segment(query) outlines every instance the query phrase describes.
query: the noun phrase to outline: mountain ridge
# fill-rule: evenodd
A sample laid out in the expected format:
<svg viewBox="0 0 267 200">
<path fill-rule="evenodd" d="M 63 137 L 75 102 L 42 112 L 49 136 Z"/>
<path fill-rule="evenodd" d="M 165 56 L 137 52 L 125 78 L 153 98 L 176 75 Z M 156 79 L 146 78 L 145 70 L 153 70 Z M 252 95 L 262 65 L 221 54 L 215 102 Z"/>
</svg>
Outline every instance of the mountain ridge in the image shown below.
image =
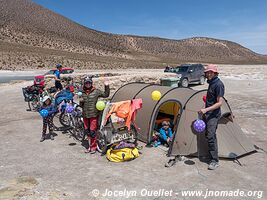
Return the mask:
<svg viewBox="0 0 267 200">
<path fill-rule="evenodd" d="M 267 56 L 259 54 L 237 43 L 225 40 L 203 37 L 194 37 L 186 39 L 176 40 L 166 38 L 130 35 L 114 34 L 95 30 L 84 26 L 37 4 L 29 0 L 0 0 L 0 54 L 2 58 L 0 62 L 0 69 L 6 69 L 45 68 L 50 67 L 51 63 L 62 63 L 62 64 L 80 68 L 140 68 L 161 67 L 167 64 L 174 65 L 181 63 L 188 62 L 235 64 L 262 64 L 267 63 Z M 9 44 L 16 50 L 16 52 L 9 48 Z M 93 55 L 98 59 L 91 59 Z M 70 53 L 80 56 L 71 56 Z M 28 54 L 23 50 L 27 48 Z M 32 47 L 35 51 L 28 50 Z"/>
</svg>

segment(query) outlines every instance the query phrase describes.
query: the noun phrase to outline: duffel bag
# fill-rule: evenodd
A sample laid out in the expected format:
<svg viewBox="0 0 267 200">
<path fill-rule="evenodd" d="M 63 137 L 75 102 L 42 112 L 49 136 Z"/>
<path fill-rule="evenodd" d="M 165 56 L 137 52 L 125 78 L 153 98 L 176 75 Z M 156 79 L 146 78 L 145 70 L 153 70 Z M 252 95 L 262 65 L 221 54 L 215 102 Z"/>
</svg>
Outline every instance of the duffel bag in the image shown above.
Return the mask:
<svg viewBox="0 0 267 200">
<path fill-rule="evenodd" d="M 117 144 L 113 144 L 110 149 L 107 150 L 106 156 L 109 161 L 116 162 L 120 162 L 129 161 L 134 159 L 138 157 L 139 157 L 139 153 L 137 148 L 136 147 L 132 148 L 128 147 L 126 148 L 114 149 L 115 148 Z"/>
</svg>

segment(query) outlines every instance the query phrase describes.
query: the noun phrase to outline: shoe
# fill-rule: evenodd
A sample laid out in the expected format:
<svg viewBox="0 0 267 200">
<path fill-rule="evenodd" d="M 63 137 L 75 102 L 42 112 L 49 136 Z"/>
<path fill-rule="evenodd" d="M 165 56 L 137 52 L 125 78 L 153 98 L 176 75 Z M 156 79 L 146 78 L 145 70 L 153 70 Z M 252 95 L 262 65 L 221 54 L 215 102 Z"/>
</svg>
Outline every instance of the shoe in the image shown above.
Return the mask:
<svg viewBox="0 0 267 200">
<path fill-rule="evenodd" d="M 153 143 L 150 143 L 145 145 L 148 149 L 149 148 L 153 147 Z"/>
<path fill-rule="evenodd" d="M 53 140 L 54 140 L 54 138 L 53 134 L 50 134 L 50 139 Z"/>
<path fill-rule="evenodd" d="M 45 140 L 45 136 L 43 134 L 40 140 L 40 142 L 43 142 Z"/>
<path fill-rule="evenodd" d="M 83 152 L 86 153 L 90 153 L 90 147 L 89 149 L 87 149 Z"/>
<path fill-rule="evenodd" d="M 169 168 L 170 167 L 174 166 L 176 163 L 176 159 L 170 159 L 165 165 L 165 167 Z"/>
<path fill-rule="evenodd" d="M 219 167 L 219 163 L 215 161 L 211 161 L 208 167 L 209 170 L 214 170 Z"/>
<path fill-rule="evenodd" d="M 157 143 L 157 140 L 154 144 L 154 147 L 157 147 L 162 144 L 161 143 L 159 140 Z"/>
<path fill-rule="evenodd" d="M 142 150 L 143 148 L 143 146 L 136 146 L 136 147 L 139 151 Z M 139 153 L 140 153 L 141 152 L 139 152 Z"/>
<path fill-rule="evenodd" d="M 92 150 L 91 149 L 90 154 L 95 154 L 96 153 L 96 149 Z"/>
</svg>

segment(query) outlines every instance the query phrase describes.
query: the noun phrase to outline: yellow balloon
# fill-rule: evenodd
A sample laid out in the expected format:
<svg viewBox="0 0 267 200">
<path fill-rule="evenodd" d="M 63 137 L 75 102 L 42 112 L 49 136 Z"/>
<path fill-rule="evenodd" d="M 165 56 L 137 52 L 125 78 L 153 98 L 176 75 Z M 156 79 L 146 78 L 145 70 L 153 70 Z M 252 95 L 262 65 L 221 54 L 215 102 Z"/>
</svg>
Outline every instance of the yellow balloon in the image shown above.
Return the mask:
<svg viewBox="0 0 267 200">
<path fill-rule="evenodd" d="M 105 106 L 105 102 L 103 101 L 98 101 L 96 104 L 96 106 L 97 110 L 101 111 L 104 110 Z"/>
<path fill-rule="evenodd" d="M 153 91 L 151 95 L 153 100 L 156 101 L 160 100 L 161 96 L 161 92 L 157 90 L 156 90 L 154 91 Z"/>
</svg>

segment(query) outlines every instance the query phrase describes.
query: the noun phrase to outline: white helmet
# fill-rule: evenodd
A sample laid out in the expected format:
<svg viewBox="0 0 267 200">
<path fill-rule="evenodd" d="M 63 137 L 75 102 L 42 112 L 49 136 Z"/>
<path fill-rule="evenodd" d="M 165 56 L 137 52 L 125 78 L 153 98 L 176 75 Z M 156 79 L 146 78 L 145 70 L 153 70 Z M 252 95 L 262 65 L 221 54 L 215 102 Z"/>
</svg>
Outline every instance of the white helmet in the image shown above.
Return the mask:
<svg viewBox="0 0 267 200">
<path fill-rule="evenodd" d="M 43 104 L 46 100 L 50 99 L 50 100 L 52 99 L 48 96 L 44 96 L 42 99 Z"/>
</svg>

